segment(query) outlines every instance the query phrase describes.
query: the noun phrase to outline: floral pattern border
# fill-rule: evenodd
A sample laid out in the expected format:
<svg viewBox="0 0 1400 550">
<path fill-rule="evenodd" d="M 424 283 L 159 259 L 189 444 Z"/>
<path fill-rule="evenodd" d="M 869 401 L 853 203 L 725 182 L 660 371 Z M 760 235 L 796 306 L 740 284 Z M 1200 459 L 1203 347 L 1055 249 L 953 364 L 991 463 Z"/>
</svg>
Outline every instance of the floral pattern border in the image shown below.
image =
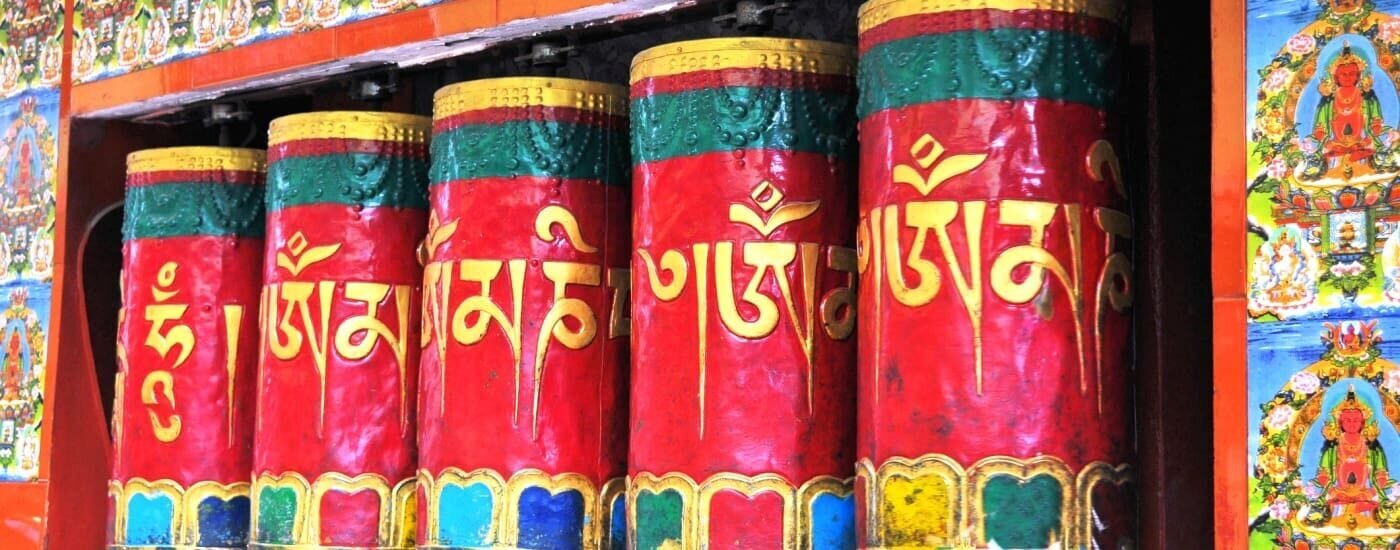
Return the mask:
<svg viewBox="0 0 1400 550">
<path fill-rule="evenodd" d="M 237 47 L 268 39 L 332 27 L 381 15 L 403 11 L 438 3 L 443 0 L 79 0 L 75 3 L 73 76 L 75 83 L 85 83 L 179 60 Z"/>
</svg>

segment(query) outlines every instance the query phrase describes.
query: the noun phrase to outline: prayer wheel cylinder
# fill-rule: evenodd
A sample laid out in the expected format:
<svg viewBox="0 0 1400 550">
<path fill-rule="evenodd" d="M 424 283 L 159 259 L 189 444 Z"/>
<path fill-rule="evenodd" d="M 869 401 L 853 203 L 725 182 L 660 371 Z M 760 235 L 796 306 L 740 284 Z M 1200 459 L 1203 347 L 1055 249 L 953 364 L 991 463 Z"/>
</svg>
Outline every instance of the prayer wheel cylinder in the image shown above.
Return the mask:
<svg viewBox="0 0 1400 550">
<path fill-rule="evenodd" d="M 1118 2 L 1017 0 L 967 4 L 913 0 L 871 0 L 859 9 L 860 181 L 858 240 L 861 253 L 858 480 L 860 543 L 869 547 L 895 547 L 1132 548 L 1134 499 L 1131 493 L 1129 360 L 1131 224 L 1113 138 L 1121 7 Z"/>
<path fill-rule="evenodd" d="M 630 543 L 636 548 L 854 548 L 853 478 L 856 262 L 853 209 L 855 196 L 854 50 L 837 44 L 791 39 L 737 38 L 700 40 L 663 45 L 638 54 L 631 67 L 634 203 L 634 325 L 628 510 Z"/>
<path fill-rule="evenodd" d="M 214 147 L 182 147 L 136 151 L 127 159 L 122 288 L 123 309 L 118 324 L 118 361 L 113 420 L 114 467 L 109 489 L 112 504 L 111 547 L 240 548 L 247 546 L 249 523 L 249 473 L 252 463 L 254 399 L 258 333 L 256 326 L 264 229 L 264 152 L 256 150 Z"/>
<path fill-rule="evenodd" d="M 430 548 L 497 546 L 530 549 L 579 548 L 625 548 L 625 502 L 630 201 L 625 87 L 578 80 L 523 77 L 473 81 L 445 87 L 435 94 L 430 227 L 424 250 L 424 322 L 420 425 L 421 543 Z"/>
<path fill-rule="evenodd" d="M 255 548 L 299 547 L 411 548 L 415 541 L 416 391 L 418 370 L 421 268 L 415 252 L 427 227 L 428 118 L 409 115 L 356 112 L 324 112 L 283 116 L 270 124 L 267 208 L 267 244 L 264 262 L 261 371 L 253 478 Z"/>
</svg>

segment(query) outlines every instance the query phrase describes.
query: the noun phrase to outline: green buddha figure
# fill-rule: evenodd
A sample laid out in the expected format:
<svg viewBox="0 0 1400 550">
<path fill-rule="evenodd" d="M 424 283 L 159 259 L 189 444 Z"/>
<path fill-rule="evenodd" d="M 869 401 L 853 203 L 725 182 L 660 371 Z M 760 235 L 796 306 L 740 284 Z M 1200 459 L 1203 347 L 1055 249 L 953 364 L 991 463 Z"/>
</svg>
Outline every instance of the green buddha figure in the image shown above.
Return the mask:
<svg viewBox="0 0 1400 550">
<path fill-rule="evenodd" d="M 1326 167 L 1325 177 L 1345 180 L 1371 173 L 1370 160 L 1379 144 L 1379 136 L 1382 130 L 1382 116 L 1380 102 L 1372 89 L 1372 81 L 1365 60 L 1353 53 L 1345 41 L 1341 53 L 1331 62 L 1319 88 L 1322 97 L 1317 108 L 1313 132 L 1313 136 L 1320 144 Z"/>
</svg>

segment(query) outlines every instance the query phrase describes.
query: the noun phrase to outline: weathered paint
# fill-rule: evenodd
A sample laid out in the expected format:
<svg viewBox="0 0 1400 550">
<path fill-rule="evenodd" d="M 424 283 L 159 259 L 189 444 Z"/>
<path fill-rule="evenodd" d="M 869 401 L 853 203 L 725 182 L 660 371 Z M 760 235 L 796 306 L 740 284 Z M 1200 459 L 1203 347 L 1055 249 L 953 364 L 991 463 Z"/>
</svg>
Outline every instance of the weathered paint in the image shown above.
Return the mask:
<svg viewBox="0 0 1400 550">
<path fill-rule="evenodd" d="M 837 44 L 789 39 L 741 38 L 692 41 L 660 46 L 640 53 L 632 64 L 634 194 L 633 253 L 634 324 L 629 506 L 635 548 L 748 548 L 855 548 L 851 487 L 856 254 L 853 248 L 854 52 Z"/>
<path fill-rule="evenodd" d="M 264 153 L 258 150 L 208 147 L 184 147 L 138 151 L 128 157 L 124 236 L 123 305 L 119 326 L 113 434 L 115 459 L 109 489 L 113 509 L 108 542 L 115 547 L 154 546 L 185 548 L 246 547 L 249 527 L 249 482 L 252 460 L 255 374 L 257 366 L 257 317 L 264 224 Z"/>
<path fill-rule="evenodd" d="M 253 534 L 255 546 L 267 548 L 338 546 L 409 549 L 415 542 L 415 439 L 421 269 L 415 253 L 427 226 L 428 118 L 386 113 L 332 112 L 294 115 L 274 120 L 270 128 L 267 206 L 267 244 L 264 260 L 261 367 L 253 487 Z"/>
<path fill-rule="evenodd" d="M 616 532 L 614 509 L 623 500 L 627 423 L 629 198 L 626 129 L 627 91 L 624 87 L 560 78 L 504 78 L 468 82 L 441 89 L 435 97 L 430 227 L 424 250 L 424 341 L 420 401 L 420 544 L 430 547 L 502 546 L 532 549 L 575 548 L 626 548 Z"/>
<path fill-rule="evenodd" d="M 861 7 L 860 24 L 860 338 L 858 476 L 860 541 L 871 547 L 964 545 L 1014 547 L 1116 548 L 1133 537 L 1128 346 L 1131 228 L 1113 138 L 1111 107 L 1117 90 L 1120 5 L 1106 0 L 1059 2 L 1028 0 L 929 3 L 912 0 L 874 0 Z"/>
</svg>

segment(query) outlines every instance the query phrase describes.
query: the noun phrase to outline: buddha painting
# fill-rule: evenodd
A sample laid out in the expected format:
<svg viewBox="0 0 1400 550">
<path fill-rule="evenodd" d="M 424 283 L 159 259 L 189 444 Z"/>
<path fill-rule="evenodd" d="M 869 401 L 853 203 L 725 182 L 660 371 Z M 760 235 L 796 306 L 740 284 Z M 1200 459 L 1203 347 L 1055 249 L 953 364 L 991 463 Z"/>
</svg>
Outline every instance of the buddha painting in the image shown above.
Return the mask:
<svg viewBox="0 0 1400 550">
<path fill-rule="evenodd" d="M 97 51 L 96 39 L 91 29 L 85 29 L 78 36 L 74 46 L 74 69 L 77 75 L 85 76 L 91 73 L 95 66 Z M 9 66 L 14 64 L 13 60 L 6 56 L 5 61 L 0 61 L 0 83 L 8 81 Z"/>
<path fill-rule="evenodd" d="M 1363 6 L 1364 2 L 1361 0 L 1330 0 L 1331 12 L 1335 14 L 1342 14 L 1355 12 L 1360 10 Z"/>
<path fill-rule="evenodd" d="M 306 0 L 285 0 L 280 15 L 279 25 L 284 28 L 294 28 L 300 25 L 303 21 L 305 5 Z"/>
<path fill-rule="evenodd" d="M 1321 487 L 1320 497 L 1328 509 L 1326 527 L 1333 527 L 1350 532 L 1380 527 L 1376 516 L 1383 502 L 1388 502 L 1397 485 L 1390 477 L 1386 453 L 1379 440 L 1379 427 L 1369 406 L 1358 399 L 1354 388 L 1350 388 L 1344 400 L 1335 407 L 1323 428 L 1324 443 L 1315 481 L 1317 487 Z"/>
<path fill-rule="evenodd" d="M 1316 297 L 1319 272 L 1318 260 L 1311 246 L 1300 237 L 1296 230 L 1286 227 L 1279 230 L 1270 241 L 1263 243 L 1256 252 L 1252 269 L 1250 300 L 1250 310 L 1257 315 L 1267 311 L 1283 316 L 1302 310 L 1314 302 Z"/>
<path fill-rule="evenodd" d="M 148 60 L 158 59 L 165 54 L 170 35 L 170 24 L 165 10 L 157 9 L 147 24 L 146 45 Z"/>
<path fill-rule="evenodd" d="M 18 84 L 20 66 L 13 55 L 4 55 L 0 62 L 0 90 L 10 91 L 14 89 Z"/>
<path fill-rule="evenodd" d="M 207 49 L 215 46 L 219 36 L 221 14 L 219 4 L 214 0 L 206 0 L 200 3 L 196 16 L 195 24 L 196 36 L 195 46 L 198 48 Z"/>
<path fill-rule="evenodd" d="M 1270 299 L 1277 303 L 1295 303 L 1304 298 L 1307 293 L 1304 261 L 1297 249 L 1298 243 L 1285 231 L 1275 245 L 1268 270 L 1270 279 L 1273 283 L 1267 291 Z"/>
<path fill-rule="evenodd" d="M 23 0 L 22 5 L 22 21 L 32 21 L 44 16 L 45 12 L 43 4 L 43 0 Z"/>
<path fill-rule="evenodd" d="M 1347 181 L 1374 173 L 1371 161 L 1376 152 L 1383 125 L 1381 103 L 1372 88 L 1372 80 L 1366 60 L 1352 52 L 1350 44 L 1344 44 L 1341 52 L 1330 63 L 1318 89 L 1322 97 L 1318 104 L 1311 135 L 1320 145 L 1320 152 L 1324 162 L 1324 178 Z"/>
<path fill-rule="evenodd" d="M 35 153 L 32 139 L 25 139 L 19 143 L 18 158 L 15 165 L 16 171 L 13 176 L 6 184 L 10 191 L 11 196 L 6 206 L 10 208 L 26 208 L 35 204 L 36 198 L 34 194 L 39 188 L 36 171 L 36 167 L 42 170 Z"/>
<path fill-rule="evenodd" d="M 51 47 L 41 50 L 40 60 L 42 81 L 46 83 L 53 83 L 59 81 L 62 64 L 62 54 L 61 49 Z"/>
<path fill-rule="evenodd" d="M 36 238 L 32 240 L 30 253 L 31 265 L 31 273 L 42 277 L 48 275 L 52 271 L 53 251 L 52 239 L 47 238 Z"/>
<path fill-rule="evenodd" d="M 122 24 L 118 33 L 119 63 L 124 66 L 133 66 L 139 63 L 139 58 L 141 43 L 141 31 L 135 18 L 129 16 L 126 21 Z"/>
<path fill-rule="evenodd" d="M 340 2 L 337 0 L 313 0 L 314 10 L 314 17 L 317 22 L 324 24 L 329 23 L 337 19 L 340 14 Z"/>
<path fill-rule="evenodd" d="M 229 40 L 238 40 L 244 38 L 249 32 L 253 14 L 253 8 L 250 0 L 231 0 L 229 5 L 230 9 L 226 35 Z"/>
<path fill-rule="evenodd" d="M 18 331 L 10 332 L 10 337 L 4 353 L 3 368 L 3 377 L 0 377 L 0 401 L 13 401 L 21 399 L 20 391 L 25 378 L 22 366 L 22 351 Z"/>
</svg>

